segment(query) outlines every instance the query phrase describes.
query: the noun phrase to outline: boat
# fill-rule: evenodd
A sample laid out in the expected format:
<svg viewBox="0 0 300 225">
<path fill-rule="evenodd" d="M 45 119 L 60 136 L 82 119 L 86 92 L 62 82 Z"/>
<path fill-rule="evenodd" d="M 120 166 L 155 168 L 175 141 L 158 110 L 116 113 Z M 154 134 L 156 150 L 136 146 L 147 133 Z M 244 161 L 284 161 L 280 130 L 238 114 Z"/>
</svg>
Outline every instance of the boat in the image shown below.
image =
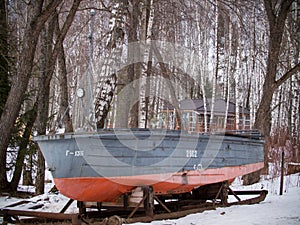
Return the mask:
<svg viewBox="0 0 300 225">
<path fill-rule="evenodd" d="M 120 71 L 133 62 L 129 60 L 123 64 L 118 50 L 109 52 L 109 57 L 105 57 L 103 65 L 93 67 L 92 62 L 93 47 L 90 42 L 90 59 L 87 74 L 78 79 L 77 89 L 72 108 L 72 113 L 74 133 L 52 134 L 34 137 L 44 156 L 48 168 L 51 172 L 56 186 L 60 193 L 74 200 L 81 202 L 116 202 L 125 194 L 134 193 L 138 188 L 152 190 L 155 196 L 173 195 L 191 192 L 195 189 L 207 185 L 230 181 L 237 177 L 259 170 L 264 167 L 264 155 L 263 148 L 264 142 L 256 131 L 234 132 L 213 132 L 215 130 L 232 127 L 240 129 L 234 118 L 241 118 L 246 120 L 249 116 L 246 109 L 240 108 L 240 114 L 235 116 L 236 106 L 227 107 L 227 101 L 216 101 L 215 108 L 210 103 L 208 111 L 205 106 L 205 101 L 189 99 L 184 87 L 179 91 L 181 99 L 186 99 L 178 103 L 174 88 L 182 88 L 162 76 L 155 77 L 155 84 L 160 79 L 162 93 L 156 96 L 169 106 L 164 110 L 158 110 L 160 114 L 152 122 L 155 129 L 127 128 L 115 128 L 128 125 L 129 115 L 126 114 L 133 105 L 141 100 L 140 96 L 132 92 L 133 87 L 141 87 L 140 84 L 150 84 L 150 80 L 141 78 L 127 84 L 118 91 L 115 108 L 110 109 L 114 87 L 116 71 Z M 165 43 L 154 42 L 158 51 L 165 52 L 169 55 L 169 50 L 174 48 L 172 43 L 167 49 Z M 139 49 L 146 54 L 145 43 L 133 42 L 131 49 Z M 113 119 L 108 119 L 102 112 L 109 109 L 114 114 Z M 205 121 L 208 115 L 218 121 L 217 126 Z M 106 127 L 114 127 L 114 129 L 99 129 L 104 123 L 98 124 L 101 119 L 106 119 Z M 139 56 L 139 60 L 144 60 L 149 58 L 148 54 Z M 176 114 L 183 120 L 184 126 L 180 126 Z M 177 49 L 176 56 L 184 51 Z M 168 57 L 161 62 L 168 63 Z M 173 64 L 173 58 L 169 62 Z"/>
<path fill-rule="evenodd" d="M 232 180 L 238 177 L 261 169 L 264 165 L 263 140 L 257 132 L 247 131 L 246 133 L 240 132 L 225 132 L 205 134 L 193 134 L 183 130 L 145 129 L 105 129 L 92 132 L 70 133 L 37 136 L 33 139 L 38 143 L 47 163 L 48 168 L 52 173 L 55 184 L 60 193 L 72 199 L 87 202 L 115 202 L 122 194 L 130 193 L 138 187 L 151 186 L 155 195 L 164 195 L 186 193 L 205 185 Z"/>
</svg>

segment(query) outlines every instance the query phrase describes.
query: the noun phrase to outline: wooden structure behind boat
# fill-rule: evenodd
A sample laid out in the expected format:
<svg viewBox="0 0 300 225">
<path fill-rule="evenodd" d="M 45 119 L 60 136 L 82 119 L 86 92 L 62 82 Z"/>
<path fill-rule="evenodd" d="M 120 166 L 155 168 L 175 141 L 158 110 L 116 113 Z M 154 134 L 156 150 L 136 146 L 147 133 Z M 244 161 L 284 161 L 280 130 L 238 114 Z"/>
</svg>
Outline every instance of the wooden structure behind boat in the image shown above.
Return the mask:
<svg viewBox="0 0 300 225">
<path fill-rule="evenodd" d="M 224 129 L 226 125 L 226 130 L 252 130 L 252 125 L 250 119 L 250 111 L 249 109 L 238 106 L 239 115 L 237 117 L 236 110 L 236 104 L 232 102 L 228 101 L 228 109 L 226 114 L 227 105 L 227 101 L 220 99 L 216 99 L 214 103 L 214 108 L 213 112 L 214 118 L 211 123 L 210 119 L 212 111 L 212 99 L 207 99 L 206 102 L 207 131 L 208 132 L 215 130 L 220 130 Z M 184 129 L 191 133 L 205 133 L 205 107 L 203 99 L 187 99 L 180 102 L 179 105 L 184 126 L 180 129 Z M 176 120 L 174 107 L 172 104 L 166 103 L 163 108 L 162 112 L 160 116 L 160 122 L 158 128 L 169 129 L 174 129 L 178 128 L 178 124 Z M 225 118 L 227 118 L 226 124 L 225 123 Z"/>
</svg>

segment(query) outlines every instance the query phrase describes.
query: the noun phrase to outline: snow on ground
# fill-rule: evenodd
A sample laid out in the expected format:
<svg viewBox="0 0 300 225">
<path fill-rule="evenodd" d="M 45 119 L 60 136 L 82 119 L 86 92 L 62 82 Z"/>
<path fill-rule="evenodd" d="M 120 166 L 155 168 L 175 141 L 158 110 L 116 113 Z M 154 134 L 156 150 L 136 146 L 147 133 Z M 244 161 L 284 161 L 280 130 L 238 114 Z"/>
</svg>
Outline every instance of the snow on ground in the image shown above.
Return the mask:
<svg viewBox="0 0 300 225">
<path fill-rule="evenodd" d="M 300 225 L 300 173 L 288 176 L 286 176 L 284 180 L 284 192 L 282 196 L 279 195 L 279 178 L 275 178 L 271 179 L 263 178 L 261 182 L 250 186 L 242 186 L 240 178 L 237 178 L 231 186 L 232 190 L 242 190 L 240 189 L 254 190 L 267 189 L 269 193 L 264 201 L 259 204 L 253 205 L 248 205 L 234 206 L 223 208 L 217 208 L 216 210 L 206 211 L 202 213 L 192 214 L 185 217 L 173 220 L 154 221 L 150 223 L 134 223 L 134 225 L 201 225 L 226 225 L 233 225 L 237 224 L 250 225 L 266 225 L 270 224 L 274 225 L 278 224 L 293 225 Z M 0 208 L 4 208 L 11 204 L 25 200 L 31 201 L 31 203 L 12 207 L 10 209 L 21 209 L 23 210 L 40 205 L 39 211 L 58 212 L 64 207 L 68 200 L 69 199 L 60 194 L 45 193 L 46 194 L 27 199 L 19 199 L 6 196 L 0 197 Z M 73 213 L 77 212 L 76 202 L 74 201 L 67 211 L 69 213 Z M 47 184 L 48 191 L 54 184 Z M 30 187 L 20 187 L 23 189 L 30 190 Z"/>
<path fill-rule="evenodd" d="M 261 188 L 269 190 L 269 193 L 264 201 L 258 204 L 252 205 L 233 206 L 224 208 L 217 208 L 216 210 L 206 211 L 202 213 L 193 214 L 176 220 L 155 221 L 151 223 L 136 223 L 133 225 L 143 225 L 147 224 L 156 225 L 230 225 L 240 224 L 247 225 L 300 225 L 300 174 L 293 174 L 295 175 L 285 177 L 284 195 L 280 196 L 279 193 L 279 178 L 269 180 L 265 180 L 257 184 L 250 186 L 239 186 L 236 181 L 231 187 L 233 190 L 244 189 L 250 190 L 261 189 Z"/>
</svg>

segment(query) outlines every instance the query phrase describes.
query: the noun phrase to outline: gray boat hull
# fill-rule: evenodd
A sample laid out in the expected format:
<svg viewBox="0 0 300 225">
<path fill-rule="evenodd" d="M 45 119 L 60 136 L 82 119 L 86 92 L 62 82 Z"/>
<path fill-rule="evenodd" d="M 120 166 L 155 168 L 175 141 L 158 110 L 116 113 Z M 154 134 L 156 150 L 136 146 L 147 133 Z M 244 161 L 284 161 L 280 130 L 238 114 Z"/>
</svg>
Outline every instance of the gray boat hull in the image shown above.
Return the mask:
<svg viewBox="0 0 300 225">
<path fill-rule="evenodd" d="M 63 194 L 74 199 L 86 201 L 107 201 L 133 189 L 137 186 L 152 185 L 157 193 L 178 192 L 185 192 L 199 186 L 231 179 L 259 169 L 263 167 L 263 141 L 259 139 L 233 135 L 229 136 L 220 134 L 214 135 L 189 134 L 183 131 L 137 129 L 133 130 L 127 129 L 105 130 L 94 133 L 70 134 L 51 135 L 35 137 L 41 149 L 58 188 Z M 74 184 L 80 192 L 74 190 Z M 91 192 L 96 194 L 86 193 Z"/>
</svg>

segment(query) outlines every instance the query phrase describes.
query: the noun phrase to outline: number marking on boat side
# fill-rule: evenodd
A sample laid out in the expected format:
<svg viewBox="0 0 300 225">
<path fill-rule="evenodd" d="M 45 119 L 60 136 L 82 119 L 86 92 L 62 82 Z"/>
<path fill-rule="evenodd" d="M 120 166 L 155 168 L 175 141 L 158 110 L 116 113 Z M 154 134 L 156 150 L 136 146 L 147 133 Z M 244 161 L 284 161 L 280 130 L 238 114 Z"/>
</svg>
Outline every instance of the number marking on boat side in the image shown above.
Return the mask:
<svg viewBox="0 0 300 225">
<path fill-rule="evenodd" d="M 193 167 L 194 169 L 195 170 L 199 171 L 203 169 L 202 165 L 200 162 L 197 166 L 195 163 Z"/>
<path fill-rule="evenodd" d="M 197 150 L 186 150 L 186 157 L 189 158 L 197 158 Z"/>
<path fill-rule="evenodd" d="M 69 155 L 79 157 L 80 156 L 84 156 L 84 151 L 74 151 L 66 150 L 66 154 L 65 152 L 66 156 L 71 156 Z"/>
</svg>

